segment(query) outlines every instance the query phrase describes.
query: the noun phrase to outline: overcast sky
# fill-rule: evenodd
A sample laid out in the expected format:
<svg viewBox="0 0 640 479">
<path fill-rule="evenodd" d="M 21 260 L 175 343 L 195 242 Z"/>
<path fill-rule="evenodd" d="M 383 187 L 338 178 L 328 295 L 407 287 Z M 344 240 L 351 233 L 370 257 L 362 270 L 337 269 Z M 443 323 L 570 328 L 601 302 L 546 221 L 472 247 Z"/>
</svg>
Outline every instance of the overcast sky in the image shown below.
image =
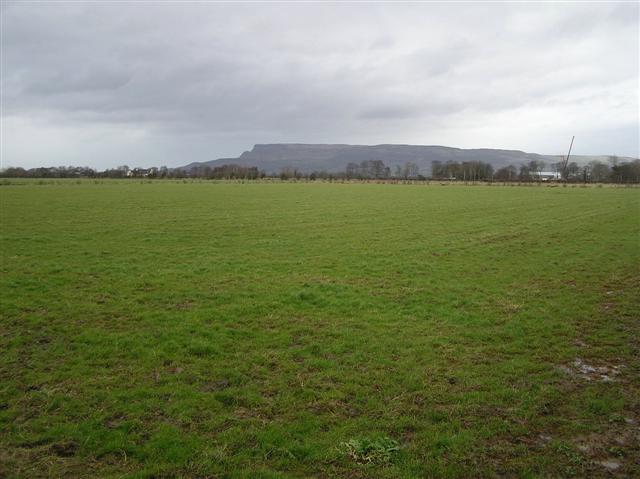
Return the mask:
<svg viewBox="0 0 640 479">
<path fill-rule="evenodd" d="M 234 157 L 256 144 L 285 142 L 374 144 L 393 143 L 517 149 L 546 154 L 564 154 L 572 135 L 576 135 L 575 153 L 639 156 L 639 7 L 637 3 L 451 4 L 423 3 L 305 3 L 236 4 L 175 2 L 33 3 L 2 2 L 2 166 L 85 165 L 102 168 L 125 164 L 131 166 L 178 165 L 224 157 Z"/>
</svg>

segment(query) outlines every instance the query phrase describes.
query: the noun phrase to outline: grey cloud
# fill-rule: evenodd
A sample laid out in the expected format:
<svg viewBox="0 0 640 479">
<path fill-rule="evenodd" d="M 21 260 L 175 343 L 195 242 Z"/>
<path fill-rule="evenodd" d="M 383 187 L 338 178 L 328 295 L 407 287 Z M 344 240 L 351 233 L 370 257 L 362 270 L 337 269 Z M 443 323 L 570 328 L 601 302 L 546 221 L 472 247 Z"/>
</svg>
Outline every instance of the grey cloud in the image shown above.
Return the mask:
<svg viewBox="0 0 640 479">
<path fill-rule="evenodd" d="M 99 69 L 81 72 L 71 71 L 66 74 L 58 72 L 45 78 L 38 78 L 32 83 L 26 86 L 25 93 L 39 95 L 50 95 L 67 93 L 99 91 L 100 90 L 117 90 L 123 87 L 131 80 L 133 75 L 123 72 L 119 72 Z"/>
<path fill-rule="evenodd" d="M 407 120 L 419 118 L 426 118 L 433 117 L 455 113 L 464 109 L 464 105 L 451 101 L 445 101 L 434 98 L 418 98 L 412 103 L 408 103 L 404 99 L 400 98 L 395 99 L 389 98 L 386 103 L 379 103 L 364 109 L 358 114 L 358 118 L 370 120 Z"/>
<path fill-rule="evenodd" d="M 71 158 L 90 158 L 101 167 L 124 162 L 112 156 L 134 154 L 143 162 L 184 163 L 183 150 L 192 162 L 236 155 L 256 143 L 285 142 L 448 144 L 461 147 L 499 147 L 556 153 L 547 138 L 572 134 L 590 136 L 597 130 L 623 131 L 607 149 L 622 154 L 637 155 L 638 137 L 630 133 L 637 127 L 638 98 L 627 86 L 638 79 L 637 21 L 638 7 L 630 4 L 558 5 L 377 4 L 373 5 L 313 4 L 56 4 L 2 3 L 3 164 L 47 164 L 47 154 Z M 76 139 L 90 137 L 111 143 L 109 148 Z M 576 118 L 571 131 L 565 122 L 552 120 L 570 115 Z M 34 144 L 50 146 L 36 151 Z"/>
<path fill-rule="evenodd" d="M 400 119 L 413 118 L 421 115 L 422 109 L 412 106 L 406 106 L 388 105 L 386 106 L 380 106 L 367 109 L 362 112 L 358 115 L 359 118 L 368 119 Z"/>
<path fill-rule="evenodd" d="M 374 40 L 370 45 L 370 49 L 375 50 L 381 49 L 379 50 L 387 49 L 393 47 L 395 43 L 394 39 L 390 36 L 381 36 Z"/>
</svg>

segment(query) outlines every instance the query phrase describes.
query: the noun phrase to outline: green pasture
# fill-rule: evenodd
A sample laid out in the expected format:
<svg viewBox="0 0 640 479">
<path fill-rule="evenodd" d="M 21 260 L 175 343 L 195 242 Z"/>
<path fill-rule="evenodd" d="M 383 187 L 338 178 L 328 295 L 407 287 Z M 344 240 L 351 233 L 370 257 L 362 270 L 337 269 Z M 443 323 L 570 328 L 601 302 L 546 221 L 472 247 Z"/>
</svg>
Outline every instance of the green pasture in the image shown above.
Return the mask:
<svg viewBox="0 0 640 479">
<path fill-rule="evenodd" d="M 489 186 L 421 184 L 193 182 L 185 181 L 5 181 L 0 187 L 0 478 L 306 478 L 632 477 L 640 475 L 640 189 L 607 187 Z"/>
</svg>

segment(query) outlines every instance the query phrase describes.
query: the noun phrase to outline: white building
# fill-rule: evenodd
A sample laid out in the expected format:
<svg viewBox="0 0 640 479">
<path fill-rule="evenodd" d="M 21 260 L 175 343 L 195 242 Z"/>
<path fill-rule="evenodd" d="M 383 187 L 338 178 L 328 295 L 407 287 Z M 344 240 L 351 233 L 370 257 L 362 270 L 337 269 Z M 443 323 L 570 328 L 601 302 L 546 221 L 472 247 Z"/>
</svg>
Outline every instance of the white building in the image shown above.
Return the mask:
<svg viewBox="0 0 640 479">
<path fill-rule="evenodd" d="M 558 180 L 562 177 L 561 176 L 559 172 L 547 171 L 541 171 L 538 176 L 541 181 L 549 181 Z"/>
</svg>

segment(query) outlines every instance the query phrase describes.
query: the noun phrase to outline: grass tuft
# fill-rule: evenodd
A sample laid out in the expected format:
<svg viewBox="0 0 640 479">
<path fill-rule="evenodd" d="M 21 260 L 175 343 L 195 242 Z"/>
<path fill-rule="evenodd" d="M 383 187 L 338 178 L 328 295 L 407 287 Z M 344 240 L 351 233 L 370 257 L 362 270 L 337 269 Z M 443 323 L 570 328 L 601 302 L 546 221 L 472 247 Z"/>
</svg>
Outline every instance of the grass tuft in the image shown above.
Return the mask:
<svg viewBox="0 0 640 479">
<path fill-rule="evenodd" d="M 347 455 L 355 461 L 362 464 L 389 464 L 400 449 L 399 443 L 395 440 L 386 436 L 371 439 L 369 438 L 352 439 L 346 442 L 341 443 L 341 450 Z"/>
</svg>

